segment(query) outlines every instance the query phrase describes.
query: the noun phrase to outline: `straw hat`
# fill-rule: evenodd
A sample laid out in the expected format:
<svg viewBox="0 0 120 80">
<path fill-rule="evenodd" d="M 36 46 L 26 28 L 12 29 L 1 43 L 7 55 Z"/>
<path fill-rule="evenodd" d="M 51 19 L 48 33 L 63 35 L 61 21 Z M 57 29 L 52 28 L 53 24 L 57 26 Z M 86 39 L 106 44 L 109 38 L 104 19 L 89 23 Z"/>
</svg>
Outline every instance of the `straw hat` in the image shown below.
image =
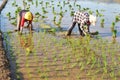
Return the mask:
<svg viewBox="0 0 120 80">
<path fill-rule="evenodd" d="M 30 12 L 26 12 L 24 18 L 28 20 L 32 20 L 32 13 Z"/>
</svg>

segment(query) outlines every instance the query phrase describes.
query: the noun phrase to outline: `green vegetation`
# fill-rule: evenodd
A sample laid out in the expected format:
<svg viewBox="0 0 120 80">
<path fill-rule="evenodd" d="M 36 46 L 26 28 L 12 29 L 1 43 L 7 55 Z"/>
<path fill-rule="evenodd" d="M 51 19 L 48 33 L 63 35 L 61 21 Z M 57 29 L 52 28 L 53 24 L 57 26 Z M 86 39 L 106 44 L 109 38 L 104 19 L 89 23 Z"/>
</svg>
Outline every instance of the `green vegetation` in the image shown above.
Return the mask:
<svg viewBox="0 0 120 80">
<path fill-rule="evenodd" d="M 117 16 L 116 14 L 115 19 L 116 22 L 120 21 L 120 16 L 118 14 Z"/>
<path fill-rule="evenodd" d="M 102 28 L 104 27 L 104 24 L 105 20 L 103 19 L 102 18 L 100 23 Z"/>
<path fill-rule="evenodd" d="M 39 79 L 45 79 L 43 80 L 50 79 L 55 80 L 55 76 L 56 77 L 63 79 L 68 79 L 73 78 L 74 80 L 78 80 L 83 78 L 88 79 L 94 79 L 95 80 L 99 78 L 100 79 L 119 79 L 119 70 L 118 70 L 120 66 L 119 63 L 120 59 L 119 58 L 120 56 L 118 55 L 119 51 L 118 51 L 120 47 L 119 44 L 116 44 L 110 43 L 101 39 L 96 40 L 89 38 L 91 37 L 75 38 L 69 38 L 69 37 L 65 39 L 55 37 L 49 34 L 43 33 L 44 32 L 40 32 L 38 33 L 34 33 L 34 36 L 32 37 L 28 37 L 31 35 L 26 34 L 26 38 L 22 37 L 23 38 L 19 40 L 23 40 L 27 46 L 28 41 L 30 43 L 32 44 L 28 46 L 31 46 L 36 45 L 33 47 L 31 53 L 30 50 L 28 48 L 21 46 L 19 46 L 20 44 L 23 45 L 24 43 L 21 44 L 21 43 L 22 42 L 18 40 L 16 44 L 15 38 L 20 39 L 18 38 L 22 38 L 18 35 L 17 37 L 17 35 L 13 37 L 13 35 L 9 34 L 5 39 L 7 48 L 5 49 L 8 50 L 12 55 L 10 56 L 13 56 L 13 60 L 15 60 L 15 56 L 17 58 L 16 60 L 18 68 L 17 67 L 17 71 L 21 72 L 25 75 L 30 75 L 26 78 L 31 79 L 29 78 L 34 79 L 34 74 L 38 74 Z M 33 43 L 32 43 L 28 40 L 32 40 L 32 38 L 35 38 L 37 40 Z M 9 41 L 7 40 L 8 38 L 7 37 L 11 37 Z M 37 71 L 31 71 L 34 69 L 39 70 Z M 24 72 L 22 69 L 23 69 L 25 70 L 25 74 Z M 18 78 L 20 78 L 19 75 L 18 73 Z M 7 46 L 11 46 L 10 48 Z M 73 74 L 74 76 L 74 77 L 72 76 Z M 115 47 L 117 48 L 112 48 Z M 26 51 L 27 48 L 27 52 Z"/>
</svg>

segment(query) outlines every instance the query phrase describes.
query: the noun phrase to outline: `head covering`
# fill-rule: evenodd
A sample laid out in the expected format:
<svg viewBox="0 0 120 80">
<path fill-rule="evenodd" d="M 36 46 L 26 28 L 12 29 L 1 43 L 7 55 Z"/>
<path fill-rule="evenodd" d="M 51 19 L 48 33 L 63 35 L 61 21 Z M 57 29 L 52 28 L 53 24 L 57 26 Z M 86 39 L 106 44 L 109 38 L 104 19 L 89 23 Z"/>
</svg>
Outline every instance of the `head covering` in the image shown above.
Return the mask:
<svg viewBox="0 0 120 80">
<path fill-rule="evenodd" d="M 32 20 L 32 13 L 30 12 L 26 12 L 24 18 L 28 20 Z"/>
<path fill-rule="evenodd" d="M 89 18 L 90 23 L 94 26 L 95 26 L 96 22 L 97 21 L 96 16 L 90 15 Z"/>
</svg>

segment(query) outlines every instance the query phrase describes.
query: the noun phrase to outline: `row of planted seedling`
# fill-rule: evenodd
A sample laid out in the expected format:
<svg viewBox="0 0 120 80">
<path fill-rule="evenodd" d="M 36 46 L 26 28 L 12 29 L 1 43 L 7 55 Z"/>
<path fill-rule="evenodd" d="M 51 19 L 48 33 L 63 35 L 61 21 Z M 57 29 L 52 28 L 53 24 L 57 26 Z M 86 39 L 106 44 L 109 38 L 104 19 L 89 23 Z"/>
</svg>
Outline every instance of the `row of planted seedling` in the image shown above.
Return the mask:
<svg viewBox="0 0 120 80">
<path fill-rule="evenodd" d="M 108 42 L 101 39 L 97 40 L 91 40 L 91 38 L 89 37 L 85 37 L 80 39 L 76 38 L 75 39 L 69 38 L 65 39 L 57 38 L 49 34 L 47 34 L 39 32 L 40 33 L 36 33 L 32 34 L 35 36 L 27 38 L 29 37 L 23 35 L 22 40 L 25 41 L 26 45 L 29 41 L 27 40 L 31 40 L 32 44 L 28 46 L 35 46 L 33 47 L 32 47 L 31 52 L 28 51 L 26 47 L 19 47 L 21 46 L 19 40 L 16 42 L 17 39 L 21 39 L 19 35 L 7 34 L 3 34 L 8 36 L 4 38 L 6 45 L 6 49 L 11 55 L 16 62 L 16 68 L 17 78 L 20 79 L 21 77 L 22 76 L 18 73 L 21 73 L 25 75 L 30 75 L 26 77 L 29 79 L 33 79 L 39 78 L 38 80 L 44 79 L 42 80 L 48 80 L 50 79 L 55 80 L 56 78 L 54 77 L 57 77 L 63 79 L 68 79 L 72 78 L 76 80 L 83 79 L 90 79 L 95 80 L 99 78 L 100 79 L 111 79 L 111 80 L 115 79 L 115 80 L 120 78 L 119 76 L 120 74 L 119 67 L 120 67 L 119 63 L 120 59 L 118 53 L 119 55 L 119 50 L 120 46 L 117 44 L 113 44 Z M 34 75 L 34 74 L 38 74 L 39 75 L 35 78 Z M 9 36 L 9 40 L 8 42 L 8 38 Z M 24 34 L 27 35 L 29 34 Z M 23 68 L 23 72 L 22 70 Z"/>
</svg>

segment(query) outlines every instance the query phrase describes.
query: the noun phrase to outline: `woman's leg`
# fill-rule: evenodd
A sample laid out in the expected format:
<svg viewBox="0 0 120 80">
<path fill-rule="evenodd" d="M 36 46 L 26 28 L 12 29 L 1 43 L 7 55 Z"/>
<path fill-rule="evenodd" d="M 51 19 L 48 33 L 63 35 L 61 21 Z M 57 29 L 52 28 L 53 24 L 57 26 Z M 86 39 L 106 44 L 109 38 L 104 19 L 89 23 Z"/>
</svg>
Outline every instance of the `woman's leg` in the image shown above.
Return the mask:
<svg viewBox="0 0 120 80">
<path fill-rule="evenodd" d="M 78 23 L 78 26 L 80 34 L 82 37 L 84 35 L 83 32 L 80 27 L 80 23 Z"/>
<path fill-rule="evenodd" d="M 20 27 L 20 32 L 22 35 L 23 28 L 24 27 Z"/>
<path fill-rule="evenodd" d="M 32 22 L 29 27 L 30 33 L 33 29 L 33 27 Z"/>
<path fill-rule="evenodd" d="M 71 35 L 71 33 L 76 24 L 76 22 L 73 22 L 67 33 L 67 36 Z"/>
<path fill-rule="evenodd" d="M 20 27 L 21 19 L 19 13 L 17 16 L 17 30 L 20 31 Z"/>
</svg>

